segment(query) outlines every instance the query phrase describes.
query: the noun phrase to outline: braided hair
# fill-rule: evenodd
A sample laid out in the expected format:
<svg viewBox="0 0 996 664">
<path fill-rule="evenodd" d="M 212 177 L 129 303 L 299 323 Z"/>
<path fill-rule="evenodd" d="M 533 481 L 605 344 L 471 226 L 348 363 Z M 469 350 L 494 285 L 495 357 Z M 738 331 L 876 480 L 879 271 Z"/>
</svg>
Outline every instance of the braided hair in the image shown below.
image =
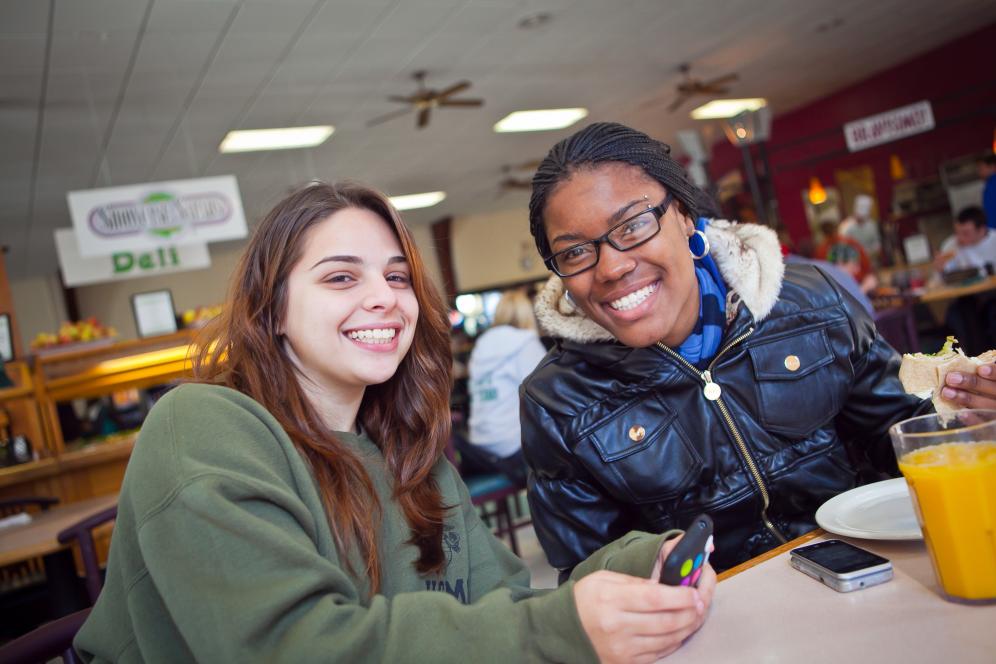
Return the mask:
<svg viewBox="0 0 996 664">
<path fill-rule="evenodd" d="M 679 201 L 685 213 L 695 219 L 701 216 L 715 216 L 717 212 L 714 203 L 708 195 L 691 182 L 684 168 L 670 157 L 670 146 L 654 139 L 642 132 L 617 123 L 594 123 L 556 144 L 542 161 L 532 180 L 532 191 L 529 207 L 530 229 L 539 253 L 546 258 L 550 252 L 543 217 L 548 197 L 558 183 L 567 179 L 579 168 L 592 168 L 605 162 L 618 162 L 638 166 L 651 178 L 657 181 Z"/>
</svg>

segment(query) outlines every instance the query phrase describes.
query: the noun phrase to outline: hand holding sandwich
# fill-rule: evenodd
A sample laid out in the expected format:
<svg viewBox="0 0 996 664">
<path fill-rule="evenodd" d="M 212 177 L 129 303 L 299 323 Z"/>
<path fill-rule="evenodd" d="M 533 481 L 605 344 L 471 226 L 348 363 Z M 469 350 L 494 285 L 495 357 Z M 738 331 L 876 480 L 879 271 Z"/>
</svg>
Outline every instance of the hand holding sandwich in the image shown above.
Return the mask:
<svg viewBox="0 0 996 664">
<path fill-rule="evenodd" d="M 932 355 L 919 354 L 904 354 L 899 376 L 906 390 L 912 393 L 931 392 L 935 410 L 941 414 L 963 408 L 996 408 L 996 350 L 991 350 L 975 357 L 966 356 L 961 350 L 953 348 L 956 340 L 950 336 L 941 351 Z"/>
<path fill-rule="evenodd" d="M 941 392 L 942 398 L 958 404 L 963 408 L 996 408 L 996 362 L 975 366 L 975 372 L 952 371 L 946 374 Z"/>
</svg>

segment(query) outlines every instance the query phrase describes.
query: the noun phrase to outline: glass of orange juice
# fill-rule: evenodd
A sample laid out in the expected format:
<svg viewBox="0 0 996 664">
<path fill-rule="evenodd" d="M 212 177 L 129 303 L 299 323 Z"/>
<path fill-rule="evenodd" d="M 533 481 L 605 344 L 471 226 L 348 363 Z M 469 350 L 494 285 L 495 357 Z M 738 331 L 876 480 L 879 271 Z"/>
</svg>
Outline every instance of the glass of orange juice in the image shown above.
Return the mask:
<svg viewBox="0 0 996 664">
<path fill-rule="evenodd" d="M 965 603 L 996 603 L 996 410 L 961 410 L 946 416 L 926 415 L 899 422 L 889 429 L 900 468 L 909 486 L 915 509 L 938 581 L 948 599 Z"/>
</svg>

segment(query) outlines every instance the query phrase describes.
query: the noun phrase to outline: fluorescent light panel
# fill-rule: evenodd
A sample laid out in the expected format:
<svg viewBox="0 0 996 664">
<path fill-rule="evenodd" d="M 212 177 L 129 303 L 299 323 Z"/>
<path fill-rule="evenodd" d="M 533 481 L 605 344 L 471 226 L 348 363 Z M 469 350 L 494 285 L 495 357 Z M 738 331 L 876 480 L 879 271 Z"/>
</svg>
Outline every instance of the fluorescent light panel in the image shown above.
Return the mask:
<svg viewBox="0 0 996 664">
<path fill-rule="evenodd" d="M 713 100 L 691 111 L 691 118 L 696 119 L 720 119 L 732 117 L 744 111 L 754 111 L 767 105 L 766 98 L 746 98 L 744 99 L 723 99 Z"/>
<path fill-rule="evenodd" d="M 312 147 L 319 145 L 328 139 L 334 131 L 334 127 L 330 125 L 229 131 L 219 147 L 219 152 L 226 153 L 289 149 Z"/>
<path fill-rule="evenodd" d="M 395 196 L 388 198 L 392 204 L 398 211 L 424 208 L 433 206 L 443 201 L 446 197 L 446 193 L 442 191 L 434 191 L 414 194 Z"/>
<path fill-rule="evenodd" d="M 511 113 L 494 125 L 494 131 L 499 133 L 553 130 L 565 128 L 584 118 L 588 115 L 588 110 L 584 108 L 564 108 L 562 109 L 553 109 L 518 111 Z"/>
</svg>

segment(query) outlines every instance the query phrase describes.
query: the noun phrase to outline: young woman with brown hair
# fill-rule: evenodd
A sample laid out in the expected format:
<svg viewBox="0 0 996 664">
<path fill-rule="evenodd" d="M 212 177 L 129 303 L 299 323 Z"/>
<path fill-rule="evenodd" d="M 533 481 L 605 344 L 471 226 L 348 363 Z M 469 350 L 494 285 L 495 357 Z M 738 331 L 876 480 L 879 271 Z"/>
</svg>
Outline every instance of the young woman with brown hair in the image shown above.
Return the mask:
<svg viewBox="0 0 996 664">
<path fill-rule="evenodd" d="M 479 661 L 650 661 L 677 648 L 703 622 L 716 579 L 708 568 L 698 589 L 665 587 L 649 579 L 672 544 L 665 535 L 631 534 L 583 561 L 570 581 L 554 591 L 530 590 L 527 569 L 481 523 L 460 478 L 442 455 L 449 435 L 450 360 L 445 309 L 428 279 L 411 236 L 385 197 L 361 186 L 312 184 L 286 197 L 259 225 L 235 274 L 227 311 L 206 336 L 194 361 L 198 383 L 182 385 L 161 398 L 146 420 L 126 472 L 104 590 L 75 644 L 90 661 L 462 661 L 471 657 Z"/>
</svg>

